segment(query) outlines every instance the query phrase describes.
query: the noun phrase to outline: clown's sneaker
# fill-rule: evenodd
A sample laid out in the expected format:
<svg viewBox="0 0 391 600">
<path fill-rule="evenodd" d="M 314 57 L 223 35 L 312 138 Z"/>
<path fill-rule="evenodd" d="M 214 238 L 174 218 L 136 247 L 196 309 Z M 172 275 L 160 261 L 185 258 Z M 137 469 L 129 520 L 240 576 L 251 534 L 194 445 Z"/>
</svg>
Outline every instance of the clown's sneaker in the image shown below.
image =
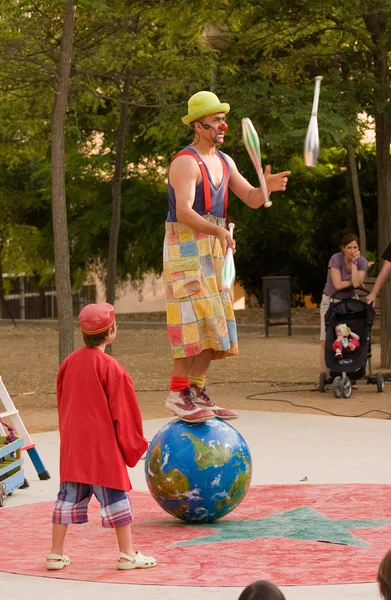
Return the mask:
<svg viewBox="0 0 391 600">
<path fill-rule="evenodd" d="M 207 420 L 216 416 L 213 411 L 205 407 L 199 407 L 194 401 L 194 397 L 189 388 L 186 388 L 179 392 L 170 391 L 165 403 L 165 407 L 167 411 L 172 413 L 184 421 L 191 423 L 195 423 L 207 421 Z"/>
<path fill-rule="evenodd" d="M 211 410 L 217 418 L 224 420 L 231 420 L 239 418 L 239 414 L 233 409 L 223 408 L 216 405 L 209 397 L 206 393 L 205 388 L 201 388 L 197 385 L 193 384 L 190 389 L 191 393 L 193 394 L 196 405 L 203 408 Z"/>
</svg>

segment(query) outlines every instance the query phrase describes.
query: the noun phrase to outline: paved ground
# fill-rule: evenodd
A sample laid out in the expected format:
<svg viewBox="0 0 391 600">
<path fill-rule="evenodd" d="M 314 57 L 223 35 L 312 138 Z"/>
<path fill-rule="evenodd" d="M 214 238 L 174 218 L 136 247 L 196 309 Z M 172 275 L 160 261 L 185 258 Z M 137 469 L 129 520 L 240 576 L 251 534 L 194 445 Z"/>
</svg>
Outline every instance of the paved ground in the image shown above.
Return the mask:
<svg viewBox="0 0 391 600">
<path fill-rule="evenodd" d="M 308 414 L 268 413 L 260 411 L 241 411 L 241 419 L 235 424 L 249 444 L 254 464 L 253 484 L 297 484 L 306 476 L 310 483 L 391 483 L 389 460 L 391 452 L 390 424 L 386 420 L 325 417 Z M 18 576 L 0 572 L 0 590 L 5 589 L 7 600 L 37 600 L 55 596 L 57 600 L 68 600 L 70 595 L 76 600 L 92 600 L 103 596 L 107 600 L 120 600 L 126 595 L 135 600 L 156 600 L 163 597 L 169 600 L 185 597 L 189 600 L 207 600 L 221 596 L 226 600 L 236 600 L 241 592 L 240 588 L 187 588 L 140 586 L 131 586 L 80 582 Z M 39 481 L 28 458 L 26 458 L 26 470 L 31 488 L 15 491 L 12 497 L 7 498 L 7 507 L 54 498 L 58 487 L 57 469 L 58 457 L 58 432 L 47 432 L 33 436 L 45 464 L 53 478 L 47 482 Z M 282 588 L 288 600 L 372 600 L 378 597 L 376 584 L 292 587 Z M 142 462 L 130 472 L 134 488 L 138 490 L 146 490 Z M 165 419 L 145 421 L 145 430 L 149 440 L 164 423 Z M 48 549 L 40 548 L 43 560 Z M 49 523 L 41 525 L 51 527 Z"/>
</svg>

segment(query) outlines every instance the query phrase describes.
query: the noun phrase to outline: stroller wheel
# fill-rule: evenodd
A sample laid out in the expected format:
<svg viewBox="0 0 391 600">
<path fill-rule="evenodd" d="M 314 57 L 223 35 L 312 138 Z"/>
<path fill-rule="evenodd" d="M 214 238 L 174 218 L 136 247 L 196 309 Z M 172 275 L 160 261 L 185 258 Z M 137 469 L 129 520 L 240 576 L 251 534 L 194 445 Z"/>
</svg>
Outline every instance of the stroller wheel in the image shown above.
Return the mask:
<svg viewBox="0 0 391 600">
<path fill-rule="evenodd" d="M 342 377 L 338 376 L 334 378 L 332 386 L 333 393 L 336 398 L 341 398 L 342 396 Z"/>
<path fill-rule="evenodd" d="M 384 392 L 384 383 L 385 383 L 384 379 L 384 375 L 381 373 L 377 373 L 376 378 L 377 391 L 380 393 Z"/>
<path fill-rule="evenodd" d="M 319 379 L 319 391 L 323 393 L 326 391 L 326 387 L 327 375 L 325 372 L 320 372 Z"/>
<path fill-rule="evenodd" d="M 352 392 L 352 384 L 351 380 L 347 377 L 345 378 L 343 378 L 341 386 L 342 388 L 342 393 L 344 397 L 344 398 L 348 398 L 351 396 Z"/>
</svg>

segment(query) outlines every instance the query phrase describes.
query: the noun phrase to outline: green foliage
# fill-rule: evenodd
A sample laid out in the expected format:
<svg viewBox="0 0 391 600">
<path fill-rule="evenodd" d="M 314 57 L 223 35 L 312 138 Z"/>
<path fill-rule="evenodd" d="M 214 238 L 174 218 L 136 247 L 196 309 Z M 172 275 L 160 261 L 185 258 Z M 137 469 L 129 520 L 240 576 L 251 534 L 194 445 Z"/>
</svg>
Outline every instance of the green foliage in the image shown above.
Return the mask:
<svg viewBox="0 0 391 600">
<path fill-rule="evenodd" d="M 360 146 L 363 126 L 357 115 L 365 112 L 371 116 L 390 109 L 388 91 L 378 87 L 374 70 L 374 44 L 365 22 L 375 5 L 372 0 L 331 3 L 325 0 L 236 1 L 218 0 L 214 3 L 162 0 L 151 1 L 78 0 L 66 134 L 66 181 L 72 276 L 75 287 L 94 269 L 105 275 L 111 217 L 111 186 L 121 101 L 129 105 L 129 120 L 125 148 L 118 260 L 118 280 L 141 279 L 146 272 L 161 272 L 161 251 L 167 207 L 165 195 L 167 167 L 174 154 L 191 140 L 191 132 L 179 120 L 186 112 L 188 98 L 197 91 L 210 88 L 212 71 L 217 74 L 217 94 L 231 105 L 226 150 L 250 182 L 258 186 L 256 175 L 241 141 L 241 117 L 250 117 L 260 134 L 263 164 L 271 163 L 274 171 L 292 169 L 287 193 L 273 195 L 273 208 L 253 212 L 234 198 L 230 199 L 230 215 L 237 227 L 237 273 L 246 290 L 261 299 L 262 276 L 291 274 L 295 293 L 311 293 L 316 301 L 320 297 L 330 255 L 337 250 L 342 235 L 356 223 L 349 207 L 346 177 L 346 139 L 353 140 L 357 156 L 369 251 L 377 252 L 377 203 L 374 148 Z M 63 7 L 62 0 L 36 2 L 0 0 L 0 206 L 1 210 L 0 243 L 3 263 L 9 268 L 44 275 L 53 263 L 53 237 L 50 220 L 50 121 L 54 87 L 53 70 L 59 56 Z M 303 143 L 311 111 L 314 75 L 323 75 L 319 113 L 321 151 L 317 168 L 305 169 L 302 158 Z M 228 23 L 232 35 L 223 50 L 198 43 L 206 24 Z M 376 7 L 390 20 L 388 2 L 377 0 Z M 390 37 L 387 26 L 380 42 L 389 49 Z M 123 98 L 124 81 L 130 81 L 129 94 Z"/>
<path fill-rule="evenodd" d="M 292 291 L 295 296 L 310 295 L 315 302 L 319 303 L 327 274 L 327 265 L 331 255 L 339 250 L 340 242 L 344 234 L 348 232 L 346 217 L 345 176 L 345 152 L 339 148 L 331 148 L 321 153 L 317 167 L 312 170 L 305 167 L 301 158 L 293 156 L 286 166 L 294 173 L 289 182 L 288 190 L 283 194 L 272 194 L 273 208 L 252 211 L 231 197 L 229 212 L 231 219 L 236 224 L 235 235 L 237 242 L 237 251 L 235 257 L 238 277 L 248 294 L 254 294 L 262 305 L 262 277 L 284 275 L 290 275 L 292 279 Z M 372 225 L 368 239 L 373 251 L 376 247 L 377 232 L 376 219 L 376 195 L 373 187 L 368 187 L 365 195 L 367 220 Z M 374 165 L 367 153 L 362 152 L 360 161 L 371 163 L 370 175 L 373 179 Z M 249 173 L 250 180 L 255 178 Z M 357 225 L 353 232 L 357 234 Z"/>
<path fill-rule="evenodd" d="M 0 163 L 0 258 L 2 271 L 15 274 L 24 272 L 30 275 L 40 273 L 43 279 L 52 268 L 53 257 L 47 245 L 47 239 L 45 235 L 47 222 L 50 217 L 50 210 L 47 198 L 41 193 L 44 182 L 39 170 L 39 164 L 37 160 L 24 160 L 15 165 L 11 162 L 10 164 Z"/>
</svg>

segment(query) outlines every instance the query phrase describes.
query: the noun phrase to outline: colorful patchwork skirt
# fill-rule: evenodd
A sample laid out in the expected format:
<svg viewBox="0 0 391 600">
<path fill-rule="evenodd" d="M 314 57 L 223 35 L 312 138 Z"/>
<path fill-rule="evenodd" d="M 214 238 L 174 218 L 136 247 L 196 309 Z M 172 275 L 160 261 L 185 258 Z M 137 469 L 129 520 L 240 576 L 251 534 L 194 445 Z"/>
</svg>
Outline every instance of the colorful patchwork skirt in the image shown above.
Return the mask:
<svg viewBox="0 0 391 600">
<path fill-rule="evenodd" d="M 168 333 L 174 359 L 191 357 L 200 354 L 203 350 L 210 349 L 214 351 L 212 358 L 219 359 L 238 354 L 237 335 L 236 324 L 230 291 L 222 290 L 221 271 L 224 259 L 220 242 L 216 237 L 197 232 L 182 224 L 166 222 L 166 231 L 163 256 Z M 221 226 L 225 227 L 225 219 L 205 214 L 204 218 Z"/>
</svg>

